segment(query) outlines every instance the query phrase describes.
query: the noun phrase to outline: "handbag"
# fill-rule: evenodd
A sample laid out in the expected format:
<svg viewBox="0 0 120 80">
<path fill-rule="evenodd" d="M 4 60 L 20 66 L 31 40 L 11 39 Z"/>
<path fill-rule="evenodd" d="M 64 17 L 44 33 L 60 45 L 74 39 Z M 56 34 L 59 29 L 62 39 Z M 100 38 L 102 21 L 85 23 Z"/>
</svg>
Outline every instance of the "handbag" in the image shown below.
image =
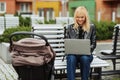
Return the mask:
<svg viewBox="0 0 120 80">
<path fill-rule="evenodd" d="M 10 53 L 12 60 L 12 64 L 15 66 L 21 66 L 26 65 L 39 66 L 49 63 L 54 57 L 55 59 L 55 53 L 51 47 L 50 45 L 46 45 L 46 44 L 45 40 L 41 39 L 33 38 L 24 38 L 20 40 L 12 43 L 12 45 L 10 47 Z"/>
</svg>

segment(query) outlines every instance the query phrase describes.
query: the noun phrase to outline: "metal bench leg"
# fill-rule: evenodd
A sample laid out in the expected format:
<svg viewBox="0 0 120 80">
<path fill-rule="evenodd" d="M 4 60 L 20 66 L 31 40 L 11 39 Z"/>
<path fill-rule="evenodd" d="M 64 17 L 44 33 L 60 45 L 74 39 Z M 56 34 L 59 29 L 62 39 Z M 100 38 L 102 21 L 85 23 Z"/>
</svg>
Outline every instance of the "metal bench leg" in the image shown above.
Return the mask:
<svg viewBox="0 0 120 80">
<path fill-rule="evenodd" d="M 92 80 L 92 72 L 93 68 L 91 68 L 90 71 L 90 80 Z"/>
<path fill-rule="evenodd" d="M 55 76 L 52 74 L 51 76 L 51 80 L 55 80 Z"/>
<path fill-rule="evenodd" d="M 94 68 L 94 72 L 99 74 L 96 76 L 94 76 L 94 80 L 102 80 L 101 75 L 102 68 L 100 67 L 98 68 Z"/>
<path fill-rule="evenodd" d="M 114 59 L 112 59 L 113 66 L 113 70 L 116 70 L 116 60 Z"/>
</svg>

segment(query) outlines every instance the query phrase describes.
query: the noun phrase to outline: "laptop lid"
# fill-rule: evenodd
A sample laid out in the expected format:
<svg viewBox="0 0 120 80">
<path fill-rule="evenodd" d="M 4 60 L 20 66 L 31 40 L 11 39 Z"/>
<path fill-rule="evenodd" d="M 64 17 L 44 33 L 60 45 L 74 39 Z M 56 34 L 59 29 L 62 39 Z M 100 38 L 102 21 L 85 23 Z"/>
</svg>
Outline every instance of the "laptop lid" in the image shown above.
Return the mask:
<svg viewBox="0 0 120 80">
<path fill-rule="evenodd" d="M 90 40 L 88 39 L 65 39 L 65 54 L 70 54 L 83 55 L 91 55 L 90 48 Z"/>
</svg>

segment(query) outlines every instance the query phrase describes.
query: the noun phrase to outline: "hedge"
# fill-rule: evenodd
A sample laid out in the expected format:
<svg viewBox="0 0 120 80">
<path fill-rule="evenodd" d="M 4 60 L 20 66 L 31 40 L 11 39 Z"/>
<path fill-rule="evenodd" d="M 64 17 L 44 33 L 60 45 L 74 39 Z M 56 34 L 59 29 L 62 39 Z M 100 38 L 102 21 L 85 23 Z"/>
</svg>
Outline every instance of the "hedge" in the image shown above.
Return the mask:
<svg viewBox="0 0 120 80">
<path fill-rule="evenodd" d="M 10 28 L 6 29 L 2 35 L 0 35 L 0 42 L 9 42 L 10 33 L 11 35 L 13 32 L 20 31 L 26 31 L 30 32 L 31 31 L 31 27 L 19 26 L 18 27 L 12 28 Z M 14 39 L 12 40 L 18 40 L 25 37 L 28 37 L 28 35 L 26 36 L 27 35 L 23 36 L 25 35 L 20 35 L 12 38 Z"/>
<path fill-rule="evenodd" d="M 96 32 L 97 40 L 101 40 L 112 39 L 112 38 L 114 27 L 116 24 L 115 22 L 99 21 L 101 22 L 93 21 L 93 25 L 94 24 L 96 28 Z"/>
</svg>

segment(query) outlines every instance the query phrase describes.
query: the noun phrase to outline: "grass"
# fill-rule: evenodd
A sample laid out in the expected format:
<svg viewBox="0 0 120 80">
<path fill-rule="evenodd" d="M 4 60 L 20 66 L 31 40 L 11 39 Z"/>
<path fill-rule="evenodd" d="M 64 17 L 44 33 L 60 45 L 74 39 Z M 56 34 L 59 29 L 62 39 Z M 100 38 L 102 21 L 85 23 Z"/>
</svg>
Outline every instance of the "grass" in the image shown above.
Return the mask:
<svg viewBox="0 0 120 80">
<path fill-rule="evenodd" d="M 120 78 L 115 78 L 112 80 L 120 80 Z"/>
<path fill-rule="evenodd" d="M 120 74 L 116 75 L 103 76 L 103 79 L 101 80 L 120 80 Z"/>
</svg>

